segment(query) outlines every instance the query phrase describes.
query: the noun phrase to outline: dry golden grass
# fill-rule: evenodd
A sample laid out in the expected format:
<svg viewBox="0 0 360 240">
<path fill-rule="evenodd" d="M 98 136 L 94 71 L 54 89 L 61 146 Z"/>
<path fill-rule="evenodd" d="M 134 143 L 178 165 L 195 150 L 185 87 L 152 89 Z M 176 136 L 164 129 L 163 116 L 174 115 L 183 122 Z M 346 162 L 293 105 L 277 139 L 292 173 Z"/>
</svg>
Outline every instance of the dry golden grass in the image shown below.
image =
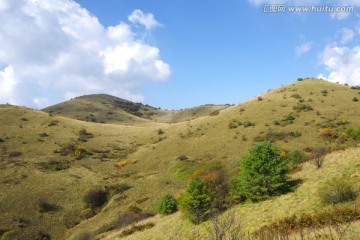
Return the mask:
<svg viewBox="0 0 360 240">
<path fill-rule="evenodd" d="M 302 149 L 324 145 L 335 148 L 355 144 L 351 141 L 344 144 L 318 138 L 318 131 L 329 122 L 333 123 L 337 120 L 349 120 L 350 124 L 337 126 L 336 130 L 340 132 L 346 127 L 356 127 L 360 125 L 360 112 L 359 103 L 351 101 L 358 91 L 345 86 L 318 80 L 309 79 L 284 86 L 261 95 L 262 101 L 255 98 L 241 104 L 225 108 L 221 106 L 208 106 L 185 110 L 174 113 L 164 111 L 151 120 L 130 116 L 135 120 L 130 124 L 106 124 L 85 122 L 20 107 L 0 105 L 0 137 L 6 141 L 0 143 L 0 228 L 17 231 L 24 238 L 32 237 L 40 229 L 50 234 L 53 239 L 67 239 L 84 231 L 92 231 L 99 233 L 122 212 L 127 211 L 130 205 L 135 205 L 147 212 L 154 212 L 157 201 L 166 191 L 177 195 L 185 185 L 192 171 L 201 167 L 207 168 L 220 164 L 232 175 L 237 174 L 237 161 L 254 143 L 254 138 L 266 135 L 269 131 L 283 133 L 298 131 L 302 133 L 301 137 L 287 136 L 284 140 L 276 141 L 275 145 L 284 150 Z M 246 228 L 254 231 L 254 226 L 265 224 L 287 215 L 321 208 L 313 194 L 319 184 L 332 175 L 339 174 L 352 174 L 351 178 L 358 179 L 359 169 L 356 156 L 358 148 L 328 155 L 323 168 L 319 170 L 307 163 L 303 166 L 303 170 L 292 176 L 305 180 L 296 191 L 262 203 L 241 205 L 235 208 Z M 177 233 L 187 235 L 191 230 L 191 225 L 177 213 L 168 217 L 156 217 L 152 219 L 156 224 L 153 228 L 132 235 L 127 238 L 140 239 L 165 239 Z M 86 191 L 94 188 L 116 183 L 127 183 L 133 187 L 124 193 L 114 196 L 98 214 L 90 218 L 91 213 L 84 206 L 82 198 Z M 77 161 L 74 156 L 61 156 L 53 151 L 60 149 L 63 145 L 74 141 L 82 145 L 94 154 Z M 70 167 L 62 171 L 46 171 L 38 164 L 52 159 L 67 162 Z M 41 197 L 46 197 L 49 203 L 59 206 L 59 210 L 46 213 L 38 213 L 35 202 Z M 293 94 L 299 94 L 314 110 L 297 112 L 292 108 L 300 101 Z M 243 123 L 247 121 L 255 122 L 255 126 L 229 129 L 228 124 L 233 118 Z M 276 120 L 281 120 L 292 111 L 296 119 L 292 123 L 285 126 L 272 124 Z M 80 129 L 85 129 L 94 136 L 85 142 L 78 141 Z M 77 104 L 61 109 L 70 117 L 76 117 Z M 103 104 L 91 101 L 82 103 L 94 109 L 100 109 Z M 30 221 L 25 228 L 18 228 L 19 217 Z M 125 160 L 128 164 L 120 168 L 115 164 Z M 17 158 L 8 156 L 13 152 L 22 152 Z M 181 155 L 185 155 L 189 159 L 185 161 L 176 160 Z M 54 126 L 48 126 L 54 120 L 60 121 Z M 328 92 L 327 97 L 321 94 L 325 88 Z M 208 113 L 216 110 L 220 110 L 218 115 Z M 118 111 L 119 117 L 129 114 Z M 40 137 L 41 133 L 46 133 L 47 137 Z M 349 160 L 339 161 L 338 157 Z M 100 111 L 109 111 L 106 107 Z M 352 154 L 354 159 L 348 159 Z"/>
</svg>

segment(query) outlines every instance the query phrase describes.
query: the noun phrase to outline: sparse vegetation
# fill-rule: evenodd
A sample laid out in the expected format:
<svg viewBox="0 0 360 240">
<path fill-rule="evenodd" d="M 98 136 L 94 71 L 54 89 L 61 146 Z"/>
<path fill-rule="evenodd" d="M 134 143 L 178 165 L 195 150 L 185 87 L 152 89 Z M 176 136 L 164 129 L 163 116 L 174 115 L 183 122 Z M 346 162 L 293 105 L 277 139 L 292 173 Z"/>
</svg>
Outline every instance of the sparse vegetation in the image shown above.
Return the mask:
<svg viewBox="0 0 360 240">
<path fill-rule="evenodd" d="M 0 206 L 6 214 L 0 220 L 0 234 L 14 230 L 18 239 L 47 238 L 47 234 L 53 239 L 70 239 L 87 230 L 99 238 L 114 238 L 131 234 L 133 239 L 166 239 L 173 235 L 181 239 L 216 239 L 226 233 L 224 238 L 232 238 L 238 229 L 238 238 L 256 238 L 252 233 L 260 227 L 293 216 L 299 219 L 303 213 L 313 220 L 318 212 L 347 207 L 353 210 L 359 199 L 332 204 L 323 203 L 316 193 L 334 177 L 343 176 L 352 183 L 354 192 L 358 193 L 359 185 L 358 179 L 359 173 L 357 157 L 360 153 L 360 116 L 351 99 L 359 92 L 328 82 L 311 79 L 273 90 L 262 96 L 264 100 L 259 102 L 256 98 L 233 107 L 205 106 L 190 109 L 166 111 L 139 105 L 138 117 L 112 104 L 111 97 L 79 98 L 62 105 L 50 115 L 20 107 L 1 105 L 0 110 L 0 121 L 4 127 L 0 129 L 0 137 L 4 140 L 0 145 L 0 186 L 2 194 Z M 245 198 L 243 182 L 239 181 L 243 171 L 239 172 L 236 160 L 245 155 L 252 146 L 256 145 L 257 141 L 272 141 L 289 171 L 290 180 L 285 183 L 290 187 L 268 194 L 267 201 Z M 169 191 L 178 201 L 192 180 L 198 177 L 206 189 L 208 202 L 201 216 L 194 222 L 207 221 L 195 226 L 189 223 L 182 212 L 163 217 L 156 216 L 143 222 L 136 222 L 140 219 L 153 216 L 158 199 Z M 310 232 L 333 234 L 334 239 L 339 239 L 338 231 L 344 231 L 350 222 L 334 225 L 322 225 L 318 228 L 314 226 L 309 228 L 303 227 L 304 238 L 311 239 Z M 104 204 L 92 207 L 83 201 L 84 194 L 90 189 L 102 191 Z M 355 221 L 341 239 L 358 239 L 350 233 L 358 230 L 359 220 Z M 85 148 L 81 161 L 76 161 L 75 152 L 79 145 Z M 337 136 L 329 135 L 319 136 L 320 131 L 325 128 L 333 130 Z M 316 154 L 318 145 L 332 151 L 328 154 Z M 104 121 L 110 124 L 94 124 L 71 119 Z M 300 238 L 299 232 L 291 232 L 287 239 Z M 256 123 L 255 127 L 242 128 L 245 121 Z M 295 120 L 282 121 L 291 111 Z M 324 97 L 319 93 L 324 89 L 329 90 L 328 97 Z M 221 112 L 215 117 L 208 117 L 213 110 Z M 10 157 L 12 152 L 21 152 L 19 157 Z M 316 111 L 307 111 L 306 106 L 310 104 Z M 154 228 L 143 227 L 148 223 L 156 224 Z M 54 120 L 61 120 L 56 125 L 48 126 Z M 192 228 L 199 233 L 197 238 L 192 233 Z M 234 204 L 241 204 L 233 209 L 227 209 Z M 233 221 L 231 215 L 232 210 L 237 219 Z M 25 117 L 31 121 L 22 121 L 20 117 Z M 160 128 L 165 134 L 157 134 Z M 313 96 L 308 95 L 313 90 Z"/>
<path fill-rule="evenodd" d="M 346 177 L 337 177 L 339 178 L 334 178 L 326 182 L 320 187 L 318 191 L 318 195 L 322 202 L 321 203 L 334 205 L 335 204 L 354 200 L 355 199 L 357 195 L 352 184 L 351 183 Z"/>
<path fill-rule="evenodd" d="M 57 120 L 53 120 L 49 122 L 48 125 L 49 127 L 56 126 L 58 125 L 59 121 Z"/>
<path fill-rule="evenodd" d="M 244 128 L 251 127 L 251 126 L 255 126 L 255 123 L 250 121 L 245 121 L 243 124 Z"/>
<path fill-rule="evenodd" d="M 40 166 L 44 168 L 46 170 L 55 171 L 59 171 L 64 170 L 70 167 L 70 166 L 67 162 L 55 160 L 54 159 L 50 159 L 50 160 L 46 162 L 40 163 Z"/>
</svg>

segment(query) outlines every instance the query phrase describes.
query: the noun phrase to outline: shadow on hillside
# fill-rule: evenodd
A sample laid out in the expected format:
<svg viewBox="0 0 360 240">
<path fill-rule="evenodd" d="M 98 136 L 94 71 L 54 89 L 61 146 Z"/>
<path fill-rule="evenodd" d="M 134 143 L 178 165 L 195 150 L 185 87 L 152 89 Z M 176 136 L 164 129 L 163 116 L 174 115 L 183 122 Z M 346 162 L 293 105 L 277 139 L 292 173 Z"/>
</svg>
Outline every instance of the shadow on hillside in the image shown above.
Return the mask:
<svg viewBox="0 0 360 240">
<path fill-rule="evenodd" d="M 299 187 L 302 182 L 303 184 L 303 180 L 301 179 L 295 179 L 288 181 L 289 189 L 288 193 L 289 192 L 293 192 Z"/>
</svg>

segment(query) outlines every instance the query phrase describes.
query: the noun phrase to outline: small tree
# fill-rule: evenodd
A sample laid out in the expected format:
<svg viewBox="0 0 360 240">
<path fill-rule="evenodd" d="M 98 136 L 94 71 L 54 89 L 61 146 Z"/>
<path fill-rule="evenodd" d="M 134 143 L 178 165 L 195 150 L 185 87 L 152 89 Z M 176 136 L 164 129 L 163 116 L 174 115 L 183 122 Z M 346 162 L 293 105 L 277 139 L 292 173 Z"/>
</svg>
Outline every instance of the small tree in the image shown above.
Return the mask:
<svg viewBox="0 0 360 240">
<path fill-rule="evenodd" d="M 317 147 L 313 152 L 313 162 L 316 168 L 316 169 L 320 169 L 322 167 L 324 160 L 326 153 L 327 155 L 328 150 L 327 148 L 322 146 L 323 147 Z"/>
<path fill-rule="evenodd" d="M 211 199 L 207 188 L 205 184 L 201 181 L 199 177 L 194 177 L 186 189 L 181 195 L 179 201 L 179 208 L 193 223 L 198 224 L 205 220 L 209 217 L 210 213 Z"/>
<path fill-rule="evenodd" d="M 276 195 L 282 194 L 290 189 L 288 182 L 287 171 L 287 165 L 280 153 L 278 149 L 268 142 L 262 142 L 250 149 L 248 153 L 240 162 L 240 175 L 239 179 L 240 189 L 240 194 L 253 201 L 264 200 Z"/>
<path fill-rule="evenodd" d="M 166 215 L 171 214 L 177 211 L 177 202 L 173 195 L 169 194 L 164 195 L 160 200 L 158 204 L 157 209 L 158 213 L 163 214 L 161 215 Z"/>
</svg>

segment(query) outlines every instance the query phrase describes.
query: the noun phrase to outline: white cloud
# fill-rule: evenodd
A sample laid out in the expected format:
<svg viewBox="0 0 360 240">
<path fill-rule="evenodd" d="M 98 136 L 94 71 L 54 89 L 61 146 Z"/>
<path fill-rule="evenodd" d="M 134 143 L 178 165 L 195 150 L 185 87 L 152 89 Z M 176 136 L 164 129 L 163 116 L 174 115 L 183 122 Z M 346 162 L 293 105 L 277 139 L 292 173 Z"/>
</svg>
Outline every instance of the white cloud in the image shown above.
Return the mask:
<svg viewBox="0 0 360 240">
<path fill-rule="evenodd" d="M 344 44 L 348 43 L 348 42 L 352 41 L 355 35 L 355 32 L 352 30 L 347 28 L 343 28 L 341 31 L 342 35 L 341 43 Z"/>
<path fill-rule="evenodd" d="M 5 102 L 12 104 L 17 104 L 16 99 L 15 101 L 16 95 L 16 88 L 17 82 L 15 78 L 14 72 L 14 68 L 10 65 L 7 67 L 2 71 L 0 71 L 0 101 Z"/>
<path fill-rule="evenodd" d="M 308 42 L 304 43 L 300 45 L 295 48 L 296 57 L 298 57 L 298 58 L 303 54 L 309 51 L 310 51 L 310 50 L 312 47 L 313 43 L 311 42 Z"/>
<path fill-rule="evenodd" d="M 360 45 L 353 48 L 344 47 L 340 47 L 336 45 L 328 45 L 325 49 L 320 56 L 320 64 L 324 65 L 326 70 L 330 73 L 326 74 L 320 74 L 319 76 L 328 80 L 332 82 L 338 82 L 344 84 L 346 83 L 350 85 L 360 85 Z"/>
<path fill-rule="evenodd" d="M 156 27 L 161 26 L 161 24 L 157 22 L 153 15 L 154 14 L 148 13 L 149 14 L 145 14 L 139 9 L 135 9 L 132 14 L 128 17 L 129 21 L 136 24 L 140 24 L 144 25 L 147 30 L 150 30 Z"/>
<path fill-rule="evenodd" d="M 170 76 L 170 66 L 160 58 L 159 49 L 144 42 L 132 31 L 131 25 L 123 22 L 115 26 L 104 27 L 99 23 L 98 19 L 72 0 L 0 0 L 0 101 L 28 105 L 35 104 L 39 107 L 61 101 L 70 96 L 95 93 L 115 93 L 119 96 L 132 100 L 144 99 L 139 92 L 143 81 L 164 81 Z M 152 14 L 144 14 L 140 10 L 136 10 L 130 15 L 133 23 L 142 23 L 148 31 L 159 25 Z"/>
<path fill-rule="evenodd" d="M 37 97 L 33 99 L 33 101 L 37 106 L 41 108 L 45 107 L 49 105 L 49 99 L 48 99 L 44 97 Z"/>
</svg>

